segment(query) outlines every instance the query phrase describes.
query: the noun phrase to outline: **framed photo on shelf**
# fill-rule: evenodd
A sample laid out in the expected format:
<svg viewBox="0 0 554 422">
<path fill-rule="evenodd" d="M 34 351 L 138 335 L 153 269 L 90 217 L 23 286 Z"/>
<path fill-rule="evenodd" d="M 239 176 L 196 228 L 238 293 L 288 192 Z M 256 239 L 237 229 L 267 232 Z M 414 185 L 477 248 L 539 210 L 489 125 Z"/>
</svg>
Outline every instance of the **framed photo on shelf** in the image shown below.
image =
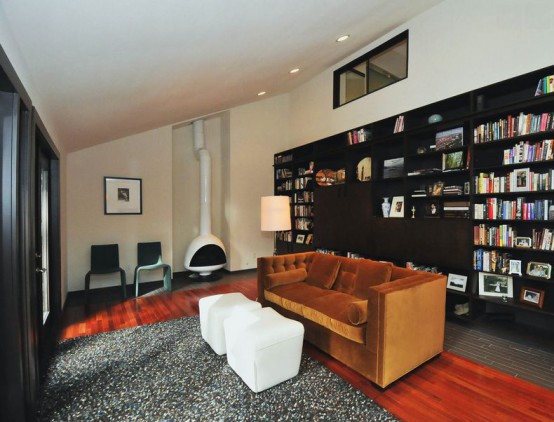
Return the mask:
<svg viewBox="0 0 554 422">
<path fill-rule="evenodd" d="M 114 177 L 104 177 L 104 214 L 109 215 L 125 215 L 142 214 L 142 179 L 136 178 Z"/>
<path fill-rule="evenodd" d="M 530 168 L 524 168 L 522 169 L 515 169 L 513 172 L 514 181 L 512 190 L 513 192 L 530 191 Z"/>
<path fill-rule="evenodd" d="M 465 292 L 467 283 L 467 277 L 468 276 L 451 273 L 449 273 L 447 281 L 447 288 L 453 290 L 459 291 L 461 292 Z"/>
<path fill-rule="evenodd" d="M 531 248 L 532 246 L 532 239 L 529 237 L 515 237 L 514 242 L 514 246 L 520 248 Z"/>
<path fill-rule="evenodd" d="M 541 310 L 543 307 L 545 291 L 543 290 L 533 288 L 529 287 L 523 286 L 521 290 L 519 301 L 522 303 L 540 308 Z"/>
<path fill-rule="evenodd" d="M 509 269 L 508 274 L 518 275 L 521 276 L 522 274 L 522 264 L 521 260 L 517 260 L 511 259 L 509 261 Z"/>
<path fill-rule="evenodd" d="M 463 127 L 459 127 L 452 129 L 448 130 L 439 132 L 436 133 L 436 138 L 435 140 L 436 150 L 439 151 L 451 149 L 463 147 Z"/>
<path fill-rule="evenodd" d="M 430 218 L 436 218 L 440 217 L 440 210 L 441 212 L 440 202 L 436 200 L 428 202 L 425 206 L 425 217 Z"/>
<path fill-rule="evenodd" d="M 402 196 L 396 196 L 392 198 L 392 200 L 391 207 L 389 217 L 395 218 L 400 218 L 404 217 L 404 197 Z"/>
<path fill-rule="evenodd" d="M 455 151 L 457 152 L 445 153 L 442 154 L 442 170 L 444 171 L 457 170 L 462 169 L 464 165 L 463 160 L 463 151 Z"/>
<path fill-rule="evenodd" d="M 547 279 L 551 279 L 551 264 L 532 261 L 528 263 L 527 268 L 526 274 L 535 277 Z"/>
<path fill-rule="evenodd" d="M 479 275 L 479 295 L 484 296 L 503 297 L 513 298 L 513 278 L 509 276 L 503 275 L 480 272 Z"/>
<path fill-rule="evenodd" d="M 306 245 L 310 245 L 312 243 L 313 239 L 313 235 L 314 234 L 310 233 L 308 234 L 307 234 L 305 242 Z"/>
<path fill-rule="evenodd" d="M 440 196 L 443 194 L 444 186 L 444 182 L 442 181 L 437 181 L 431 185 L 430 184 L 428 189 L 430 196 Z"/>
<path fill-rule="evenodd" d="M 305 239 L 305 235 L 303 234 L 298 234 L 296 238 L 296 243 L 301 244 L 303 244 Z"/>
</svg>

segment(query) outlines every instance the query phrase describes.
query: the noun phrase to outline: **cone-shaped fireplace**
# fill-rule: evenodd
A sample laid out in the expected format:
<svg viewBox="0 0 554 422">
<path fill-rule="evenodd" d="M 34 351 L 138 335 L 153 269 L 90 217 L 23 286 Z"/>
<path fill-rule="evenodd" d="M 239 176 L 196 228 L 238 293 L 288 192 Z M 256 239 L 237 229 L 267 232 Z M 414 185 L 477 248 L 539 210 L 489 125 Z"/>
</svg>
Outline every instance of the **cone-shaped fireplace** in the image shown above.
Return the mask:
<svg viewBox="0 0 554 422">
<path fill-rule="evenodd" d="M 226 263 L 226 256 L 224 246 L 220 239 L 215 236 L 211 233 L 211 160 L 210 155 L 204 144 L 204 124 L 203 120 L 198 120 L 193 122 L 193 135 L 195 152 L 200 163 L 200 234 L 190 244 L 185 255 L 184 265 L 186 269 L 194 272 L 198 272 L 201 276 L 209 276 L 211 272 L 222 268 Z"/>
</svg>

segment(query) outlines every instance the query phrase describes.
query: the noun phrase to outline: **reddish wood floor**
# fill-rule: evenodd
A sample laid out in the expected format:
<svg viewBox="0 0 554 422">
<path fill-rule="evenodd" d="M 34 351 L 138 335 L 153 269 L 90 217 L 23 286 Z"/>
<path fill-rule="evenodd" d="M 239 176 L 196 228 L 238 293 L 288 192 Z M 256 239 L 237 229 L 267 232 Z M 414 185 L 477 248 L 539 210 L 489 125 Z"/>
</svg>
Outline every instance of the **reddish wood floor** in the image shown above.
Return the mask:
<svg viewBox="0 0 554 422">
<path fill-rule="evenodd" d="M 334 372 L 403 421 L 554 421 L 554 392 L 446 352 L 417 369 L 385 389 L 378 388 L 355 372 L 306 343 L 305 351 L 314 358 L 321 361 Z M 125 302 L 108 305 L 97 305 L 68 307 L 64 312 L 64 321 L 61 337 L 66 338 L 87 335 L 198 314 L 198 300 L 202 297 L 215 294 L 239 291 L 254 300 L 257 295 L 255 281 L 251 279 L 225 284 L 221 284 L 193 290 L 183 290 L 161 295 L 132 299 Z"/>
</svg>

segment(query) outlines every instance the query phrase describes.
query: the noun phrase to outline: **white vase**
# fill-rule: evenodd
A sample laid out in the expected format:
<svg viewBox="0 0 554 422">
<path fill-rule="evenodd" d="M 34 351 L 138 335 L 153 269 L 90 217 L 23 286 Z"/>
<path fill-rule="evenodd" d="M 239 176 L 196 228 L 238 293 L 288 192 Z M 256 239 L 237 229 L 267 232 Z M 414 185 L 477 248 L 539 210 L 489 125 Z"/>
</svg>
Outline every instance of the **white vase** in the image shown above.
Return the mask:
<svg viewBox="0 0 554 422">
<path fill-rule="evenodd" d="M 383 199 L 383 203 L 381 205 L 384 219 L 389 217 L 391 205 L 388 197 L 384 197 Z"/>
</svg>

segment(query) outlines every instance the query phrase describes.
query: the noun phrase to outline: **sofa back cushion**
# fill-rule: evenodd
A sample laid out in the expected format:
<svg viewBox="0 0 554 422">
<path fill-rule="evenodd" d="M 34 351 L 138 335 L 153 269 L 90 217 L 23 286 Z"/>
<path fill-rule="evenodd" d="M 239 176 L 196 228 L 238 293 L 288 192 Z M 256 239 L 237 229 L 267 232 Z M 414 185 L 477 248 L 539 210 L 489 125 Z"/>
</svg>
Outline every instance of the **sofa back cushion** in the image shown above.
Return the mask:
<svg viewBox="0 0 554 422">
<path fill-rule="evenodd" d="M 392 267 L 392 263 L 386 263 L 365 259 L 360 260 L 347 258 L 341 258 L 341 264 L 337 280 L 333 289 L 348 294 L 353 295 L 361 299 L 367 299 L 367 289 L 373 286 L 381 284 L 390 281 Z"/>
<path fill-rule="evenodd" d="M 305 268 L 298 268 L 292 270 L 279 272 L 271 274 L 266 275 L 265 282 L 265 288 L 270 289 L 282 285 L 294 283 L 305 281 L 307 277 L 307 272 Z"/>
<path fill-rule="evenodd" d="M 333 285 L 335 281 L 341 264 L 339 258 L 328 254 L 314 253 L 312 261 L 307 273 L 306 282 L 312 285 L 327 289 L 330 289 Z"/>
</svg>

